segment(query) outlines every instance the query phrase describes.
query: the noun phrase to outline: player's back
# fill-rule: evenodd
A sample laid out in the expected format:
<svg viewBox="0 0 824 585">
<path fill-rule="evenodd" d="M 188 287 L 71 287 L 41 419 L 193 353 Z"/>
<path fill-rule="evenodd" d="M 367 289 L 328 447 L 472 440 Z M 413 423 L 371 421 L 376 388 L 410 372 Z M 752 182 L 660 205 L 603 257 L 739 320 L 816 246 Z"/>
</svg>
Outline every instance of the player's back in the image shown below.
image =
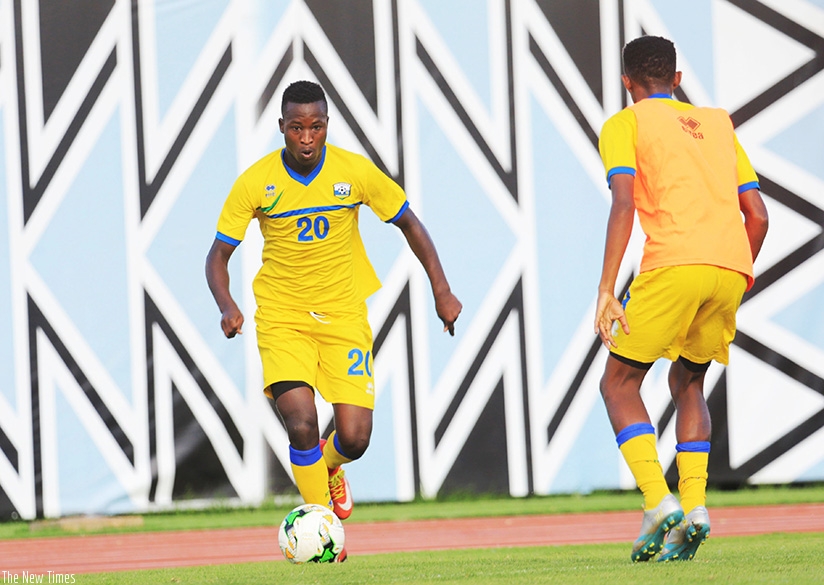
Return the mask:
<svg viewBox="0 0 824 585">
<path fill-rule="evenodd" d="M 630 107 L 635 116 L 637 126 L 635 200 L 640 222 L 647 236 L 641 270 L 649 270 L 663 266 L 691 264 L 715 264 L 750 275 L 752 268 L 751 254 L 739 207 L 738 196 L 739 183 L 735 136 L 729 116 L 724 110 L 713 108 L 698 108 L 670 99 L 644 99 Z"/>
</svg>

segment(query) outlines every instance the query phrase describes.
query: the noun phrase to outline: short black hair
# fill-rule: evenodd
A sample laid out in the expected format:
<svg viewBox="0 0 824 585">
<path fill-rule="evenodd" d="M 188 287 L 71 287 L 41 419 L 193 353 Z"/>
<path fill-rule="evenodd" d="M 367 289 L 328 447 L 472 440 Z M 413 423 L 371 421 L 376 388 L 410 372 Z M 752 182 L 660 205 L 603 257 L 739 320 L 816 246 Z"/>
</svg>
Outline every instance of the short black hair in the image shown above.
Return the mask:
<svg viewBox="0 0 824 585">
<path fill-rule="evenodd" d="M 650 86 L 651 82 L 670 83 L 674 80 L 676 72 L 676 52 L 674 44 L 670 40 L 656 36 L 642 36 L 631 41 L 625 45 L 622 53 L 624 74 L 633 80 L 645 86 Z"/>
<path fill-rule="evenodd" d="M 306 104 L 318 102 L 323 102 L 324 106 L 328 108 L 328 106 L 325 94 L 321 86 L 315 82 L 302 80 L 294 82 L 285 89 L 282 97 L 281 112 L 285 112 L 286 104 L 289 103 Z"/>
</svg>

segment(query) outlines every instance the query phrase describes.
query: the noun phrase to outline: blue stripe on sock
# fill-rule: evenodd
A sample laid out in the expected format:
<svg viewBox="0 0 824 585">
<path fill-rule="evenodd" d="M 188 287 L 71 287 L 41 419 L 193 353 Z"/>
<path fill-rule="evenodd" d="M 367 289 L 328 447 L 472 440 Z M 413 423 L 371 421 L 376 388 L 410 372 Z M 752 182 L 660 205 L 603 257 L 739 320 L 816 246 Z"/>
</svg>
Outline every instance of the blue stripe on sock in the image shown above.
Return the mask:
<svg viewBox="0 0 824 585">
<path fill-rule="evenodd" d="M 338 435 L 336 432 L 333 438 L 333 444 L 335 448 L 338 452 L 339 453 L 345 457 L 350 458 L 344 454 L 344 453 L 339 442 Z"/>
<path fill-rule="evenodd" d="M 710 442 L 706 441 L 696 441 L 692 442 L 677 443 L 676 447 L 676 452 L 687 452 L 710 453 Z"/>
<path fill-rule="evenodd" d="M 636 423 L 623 428 L 616 436 L 616 441 L 619 447 L 626 442 L 631 439 L 638 436 L 648 434 L 655 434 L 655 428 L 649 423 Z"/>
<path fill-rule="evenodd" d="M 314 448 L 304 451 L 295 449 L 290 445 L 289 449 L 290 453 L 290 462 L 295 465 L 300 466 L 308 466 L 314 464 L 322 458 L 322 453 L 318 444 Z"/>
</svg>

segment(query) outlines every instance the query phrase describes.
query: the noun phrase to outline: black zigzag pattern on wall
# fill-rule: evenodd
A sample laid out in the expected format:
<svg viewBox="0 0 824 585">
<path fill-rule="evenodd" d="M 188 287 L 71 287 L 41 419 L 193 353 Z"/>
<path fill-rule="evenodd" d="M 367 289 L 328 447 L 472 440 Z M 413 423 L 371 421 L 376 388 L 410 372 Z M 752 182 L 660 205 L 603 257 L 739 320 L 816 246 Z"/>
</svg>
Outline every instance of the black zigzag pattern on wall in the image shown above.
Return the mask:
<svg viewBox="0 0 824 585">
<path fill-rule="evenodd" d="M 146 141 L 145 136 L 140 43 L 139 18 L 140 3 L 136 0 L 132 0 L 132 35 L 133 61 L 137 151 L 137 163 L 140 182 L 140 203 L 141 217 L 145 215 L 152 204 L 158 192 L 174 166 L 183 148 L 190 138 L 202 115 L 232 63 L 232 44 L 227 46 L 211 75 L 154 177 L 148 177 L 146 165 Z"/>
<path fill-rule="evenodd" d="M 584 133 L 592 144 L 594 148 L 598 148 L 598 130 L 594 129 L 586 119 L 583 113 L 547 57 L 539 46 L 535 39 L 530 34 L 529 39 L 530 51 L 548 79 L 561 97 L 567 107 L 573 115 Z"/>
<path fill-rule="evenodd" d="M 507 86 L 509 109 L 509 145 L 512 168 L 508 170 L 504 168 L 449 83 L 448 79 L 440 69 L 420 38 L 416 38 L 416 54 L 422 65 L 427 71 L 484 156 L 487 162 L 507 188 L 514 200 L 518 201 L 517 161 L 513 59 L 512 38 L 511 0 L 505 0 L 507 68 Z"/>
<path fill-rule="evenodd" d="M 304 56 L 312 72 L 316 75 L 321 86 L 325 88 L 327 96 L 338 108 L 346 124 L 352 131 L 371 159 L 383 172 L 388 173 L 388 167 L 383 160 L 377 147 L 368 138 L 359 121 L 351 111 L 329 76 L 308 46 L 304 45 Z"/>
<path fill-rule="evenodd" d="M 813 77 L 824 69 L 824 39 L 809 28 L 800 23 L 794 21 L 773 9 L 761 3 L 750 0 L 726 0 L 731 4 L 748 13 L 791 38 L 813 50 L 815 54 L 809 61 L 730 114 L 734 124 L 738 126 L 751 119 L 768 107 Z"/>
<path fill-rule="evenodd" d="M 586 81 L 590 89 L 599 101 L 603 102 L 603 79 L 601 47 L 599 43 L 593 42 L 593 38 L 601 39 L 601 0 L 538 0 L 537 3 L 558 36 L 571 58 Z M 530 49 L 533 50 L 533 39 L 530 39 Z M 587 34 L 580 33 L 587 30 Z"/>
<path fill-rule="evenodd" d="M 375 20 L 371 0 L 359 0 L 342 5 L 333 5 L 317 0 L 308 0 L 307 4 L 346 68 L 355 81 L 362 95 L 376 114 L 378 109 L 378 96 L 377 63 L 375 39 Z M 308 44 L 304 42 L 303 53 L 306 63 L 341 114 L 345 123 L 353 133 L 372 161 L 383 171 L 394 178 L 399 185 L 404 186 L 402 103 L 400 88 L 399 26 L 397 0 L 392 0 L 390 4 L 393 36 L 393 67 L 396 92 L 395 105 L 398 163 L 398 174 L 391 173 L 381 154 L 381 149 L 370 141 L 360 122 L 348 106 L 329 73 L 325 69 Z M 276 71 L 267 87 L 275 88 L 279 82 L 273 83 L 277 75 Z M 361 40 L 357 43 L 352 42 L 353 35 Z"/>
<path fill-rule="evenodd" d="M 153 327 L 158 326 L 195 382 L 226 430 L 240 458 L 244 453 L 244 439 L 238 427 L 220 398 L 205 377 L 171 325 L 147 292 L 144 296 L 146 321 L 145 326 L 148 399 L 149 434 L 149 447 L 152 472 L 152 479 L 149 500 L 154 501 L 158 481 L 157 460 L 157 396 L 155 384 L 154 336 Z M 196 465 L 199 456 L 203 456 L 209 471 L 208 476 L 212 482 L 183 481 L 182 487 L 176 482 L 175 489 L 187 494 L 208 497 L 230 489 L 225 471 L 216 471 L 221 466 L 215 460 L 214 452 L 196 417 L 192 414 L 176 387 L 173 391 L 173 404 L 176 458 L 182 463 L 180 470 L 186 478 L 193 475 L 190 465 Z M 227 488 L 221 487 L 224 482 Z"/>
<path fill-rule="evenodd" d="M 19 454 L 7 434 L 0 428 L 0 450 L 12 466 L 15 472 L 19 473 L 20 469 L 19 464 Z"/>
<path fill-rule="evenodd" d="M 378 111 L 378 89 L 373 4 L 372 0 L 350 0 L 345 3 L 331 3 L 325 0 L 305 0 L 308 6 L 330 42 L 374 112 Z M 332 86 L 324 84 L 324 88 Z M 351 41 L 358 38 L 358 42 Z"/>
<path fill-rule="evenodd" d="M 440 492 L 444 494 L 458 493 L 503 494 L 509 493 L 508 444 L 506 429 L 504 387 L 504 381 L 500 378 L 459 454 L 443 482 Z"/>
<path fill-rule="evenodd" d="M 759 180 L 761 189 L 765 194 L 821 228 L 819 233 L 767 269 L 759 275 L 750 291 L 745 294 L 744 302 L 746 302 L 777 282 L 783 277 L 809 260 L 824 249 L 824 210 L 798 195 L 763 173 L 759 173 Z"/>
<path fill-rule="evenodd" d="M 4 489 L 0 485 L 0 521 L 15 521 L 20 519 L 20 514 Z"/>
<path fill-rule="evenodd" d="M 40 413 L 41 395 L 39 373 L 42 367 L 39 363 L 37 334 L 40 330 L 47 338 L 84 393 L 86 398 L 107 428 L 110 434 L 131 464 L 135 465 L 135 451 L 134 446 L 102 399 L 99 392 L 88 379 L 68 349 L 33 299 L 28 297 L 29 330 L 29 348 L 31 368 L 31 411 L 32 439 L 34 458 L 34 481 L 37 517 L 43 517 L 42 434 L 41 430 L 42 424 Z"/>
<path fill-rule="evenodd" d="M 18 117 L 21 159 L 20 163 L 23 182 L 23 203 L 24 221 L 28 221 L 71 146 L 116 67 L 117 63 L 116 51 L 112 50 L 52 155 L 41 176 L 37 178 L 31 176 L 31 166 L 29 144 L 29 131 L 27 108 L 40 106 L 27 95 L 25 80 L 24 37 L 22 21 L 22 0 L 14 0 L 15 41 L 17 76 Z M 50 76 L 44 71 L 44 101 L 42 108 L 49 115 L 67 82 L 64 78 L 67 73 L 73 73 L 72 68 L 61 69 L 62 61 L 53 57 L 62 53 L 62 47 L 49 43 L 42 46 L 41 51 L 45 56 L 43 65 L 50 65 Z M 51 23 L 49 18 L 40 26 L 48 33 L 51 29 L 46 23 Z M 109 10 L 96 10 L 91 12 L 98 17 Z M 76 68 L 79 58 L 74 54 L 71 61 Z M 97 18 L 87 22 L 96 22 Z"/>
<path fill-rule="evenodd" d="M 39 0 L 41 60 L 43 86 L 43 103 L 44 119 L 48 119 L 62 96 L 94 39 L 114 6 L 114 0 L 75 0 L 71 2 L 65 2 L 61 0 Z M 78 14 L 82 14 L 83 18 L 74 18 Z M 57 46 L 61 50 L 49 50 Z"/>
<path fill-rule="evenodd" d="M 1 427 L 0 430 L 0 450 L 10 463 L 16 472 L 20 472 L 19 461 L 19 454 L 11 440 Z"/>
<path fill-rule="evenodd" d="M 528 488 L 529 492 L 533 492 L 529 405 L 523 294 L 523 285 L 519 279 L 491 328 L 436 428 L 434 437 L 436 446 L 442 441 L 460 406 L 467 398 L 468 391 L 510 315 L 518 314 L 519 350 L 522 386 L 520 391 L 524 415 L 523 425 L 526 444 Z M 465 473 L 459 473 L 448 480 L 455 490 L 462 474 L 471 483 L 483 484 L 484 489 L 492 489 L 498 483 L 485 481 L 481 476 L 494 475 L 508 475 L 506 449 L 506 422 L 503 403 L 504 382 L 501 378 L 489 400 L 494 408 L 487 407 L 475 424 L 471 435 L 461 453 L 460 460 L 468 461 L 468 467 L 463 468 Z M 490 435 L 502 436 L 505 440 L 489 442 Z M 508 483 L 503 485 L 502 493 L 508 493 Z M 500 457 L 488 458 L 495 450 Z M 484 470 L 479 477 L 477 473 L 480 469 Z M 489 466 L 497 466 L 497 470 L 492 470 Z M 463 466 L 458 460 L 455 465 Z"/>
</svg>

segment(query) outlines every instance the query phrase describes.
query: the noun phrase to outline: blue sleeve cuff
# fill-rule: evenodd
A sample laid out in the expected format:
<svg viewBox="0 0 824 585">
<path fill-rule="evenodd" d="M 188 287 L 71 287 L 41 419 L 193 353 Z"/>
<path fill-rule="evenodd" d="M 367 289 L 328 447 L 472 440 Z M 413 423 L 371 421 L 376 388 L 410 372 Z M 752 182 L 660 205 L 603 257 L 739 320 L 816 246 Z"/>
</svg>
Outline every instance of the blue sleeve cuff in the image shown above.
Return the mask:
<svg viewBox="0 0 824 585">
<path fill-rule="evenodd" d="M 216 232 L 216 239 L 217 239 L 233 246 L 238 246 L 241 242 L 241 240 L 237 240 L 219 232 Z"/>
<path fill-rule="evenodd" d="M 406 200 L 398 212 L 390 219 L 385 221 L 387 222 L 384 223 L 395 223 L 403 214 L 408 208 L 410 203 Z"/>
<path fill-rule="evenodd" d="M 614 167 L 608 171 L 607 178 L 608 185 L 610 182 L 612 177 L 617 174 L 628 174 L 634 176 L 636 175 L 636 169 L 629 167 Z"/>
<path fill-rule="evenodd" d="M 746 191 L 751 189 L 755 189 L 760 190 L 760 186 L 757 180 L 752 182 L 746 183 L 738 187 L 738 195 Z"/>
</svg>

